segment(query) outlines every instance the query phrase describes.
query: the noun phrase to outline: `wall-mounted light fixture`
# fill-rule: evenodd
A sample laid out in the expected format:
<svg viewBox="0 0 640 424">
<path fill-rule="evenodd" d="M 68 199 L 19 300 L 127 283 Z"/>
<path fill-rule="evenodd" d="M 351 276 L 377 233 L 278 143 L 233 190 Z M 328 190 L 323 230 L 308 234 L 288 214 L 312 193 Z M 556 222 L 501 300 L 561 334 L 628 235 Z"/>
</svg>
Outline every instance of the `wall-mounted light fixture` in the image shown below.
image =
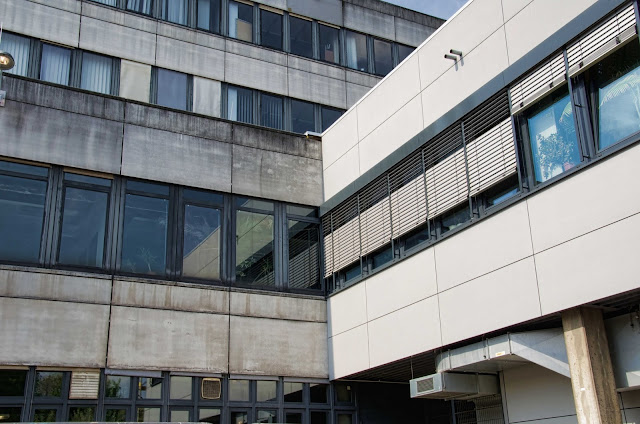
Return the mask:
<svg viewBox="0 0 640 424">
<path fill-rule="evenodd" d="M 453 49 L 450 49 L 450 54 L 446 54 L 445 53 L 444 58 L 448 59 L 453 60 L 456 62 L 457 62 L 459 58 L 461 61 L 463 54 L 461 51 Z"/>
<path fill-rule="evenodd" d="M 9 70 L 13 68 L 15 64 L 15 60 L 10 53 L 0 50 L 0 107 L 5 106 L 6 92 L 1 90 L 2 80 L 2 75 L 3 71 Z M 0 21 L 0 44 L 2 37 L 2 24 Z"/>
<path fill-rule="evenodd" d="M 450 52 L 451 54 L 459 56 L 461 59 L 463 55 L 462 51 L 451 49 Z"/>
<path fill-rule="evenodd" d="M 456 61 L 458 60 L 457 56 L 452 55 L 450 54 L 446 54 L 445 53 L 444 58 Z"/>
</svg>

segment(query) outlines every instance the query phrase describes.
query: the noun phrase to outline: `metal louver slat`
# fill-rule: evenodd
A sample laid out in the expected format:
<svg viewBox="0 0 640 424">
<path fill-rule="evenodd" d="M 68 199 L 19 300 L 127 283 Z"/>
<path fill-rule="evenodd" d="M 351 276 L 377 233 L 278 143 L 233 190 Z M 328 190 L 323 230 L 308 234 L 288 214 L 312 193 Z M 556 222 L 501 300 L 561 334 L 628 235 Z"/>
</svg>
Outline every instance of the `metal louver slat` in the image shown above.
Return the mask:
<svg viewBox="0 0 640 424">
<path fill-rule="evenodd" d="M 295 234 L 289 238 L 289 287 L 294 288 L 305 288 L 317 283 L 319 279 L 318 270 L 318 229 L 315 225 L 311 225 L 304 223 L 298 223 L 294 225 L 290 225 L 289 232 Z M 305 227 L 302 229 L 295 229 L 295 225 Z"/>
<path fill-rule="evenodd" d="M 391 195 L 391 206 L 393 237 L 396 238 L 423 224 L 427 218 L 427 209 L 424 176 L 422 158 L 422 153 L 418 151 L 404 161 L 389 173 L 389 180 Z"/>
<path fill-rule="evenodd" d="M 322 235 L 323 239 L 324 257 L 324 276 L 325 278 L 331 275 L 334 269 L 333 264 L 333 234 L 331 230 L 331 218 L 332 214 L 328 213 L 323 217 L 322 222 L 323 233 Z"/>
<path fill-rule="evenodd" d="M 73 371 L 71 377 L 71 382 L 69 392 L 69 399 L 98 399 L 100 375 L 100 371 Z"/>
<path fill-rule="evenodd" d="M 546 94 L 562 85 L 566 80 L 566 73 L 564 57 L 561 51 L 559 54 L 555 56 L 512 86 L 509 91 L 511 102 L 511 113 L 514 114 L 524 109 Z"/>
<path fill-rule="evenodd" d="M 609 53 L 622 46 L 628 41 L 634 38 L 637 32 L 635 14 L 633 4 L 629 4 L 623 9 L 582 37 L 568 48 L 567 52 L 569 67 L 569 75 L 572 76 L 586 69 L 590 66 Z"/>
<path fill-rule="evenodd" d="M 332 214 L 333 224 L 333 246 L 334 272 L 343 268 L 359 259 L 360 255 L 360 243 L 359 222 L 357 196 L 354 196 L 336 209 Z"/>
<path fill-rule="evenodd" d="M 360 195 L 360 230 L 363 256 L 382 246 L 391 240 L 391 221 L 387 179 L 386 174 L 368 186 Z"/>
</svg>

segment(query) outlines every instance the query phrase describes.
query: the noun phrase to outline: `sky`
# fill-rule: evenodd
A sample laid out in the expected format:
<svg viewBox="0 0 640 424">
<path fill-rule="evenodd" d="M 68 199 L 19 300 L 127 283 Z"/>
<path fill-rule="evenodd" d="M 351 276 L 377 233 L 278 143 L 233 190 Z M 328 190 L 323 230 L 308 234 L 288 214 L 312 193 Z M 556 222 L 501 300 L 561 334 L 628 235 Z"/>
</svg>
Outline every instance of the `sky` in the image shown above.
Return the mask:
<svg viewBox="0 0 640 424">
<path fill-rule="evenodd" d="M 444 19 L 448 19 L 461 7 L 468 1 L 466 0 L 383 0 L 390 3 Z"/>
</svg>

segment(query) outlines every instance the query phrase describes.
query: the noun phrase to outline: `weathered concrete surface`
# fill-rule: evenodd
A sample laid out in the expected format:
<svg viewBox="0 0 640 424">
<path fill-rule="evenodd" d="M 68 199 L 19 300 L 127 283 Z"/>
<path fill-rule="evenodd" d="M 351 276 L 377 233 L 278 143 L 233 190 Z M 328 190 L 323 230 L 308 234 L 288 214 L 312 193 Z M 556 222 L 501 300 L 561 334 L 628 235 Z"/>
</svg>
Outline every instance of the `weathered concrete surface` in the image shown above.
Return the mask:
<svg viewBox="0 0 640 424">
<path fill-rule="evenodd" d="M 232 316 L 230 324 L 231 332 L 230 336 L 229 373 L 260 375 L 324 378 L 328 378 L 328 358 L 326 334 L 327 329 L 326 324 L 306 322 Z"/>
<path fill-rule="evenodd" d="M 103 278 L 70 276 L 43 272 L 28 272 L 9 270 L 0 270 L 0 296 L 6 297 L 27 298 L 105 304 L 109 304 L 111 293 L 111 280 Z"/>
<path fill-rule="evenodd" d="M 321 299 L 310 299 L 272 294 L 267 293 L 263 294 L 239 292 L 234 291 L 230 293 L 231 299 L 231 314 L 244 316 L 316 322 L 327 322 L 326 300 Z"/>
<path fill-rule="evenodd" d="M 235 144 L 268 151 L 287 154 L 311 159 L 322 160 L 322 145 L 321 141 L 308 139 L 303 136 L 254 126 L 246 125 L 239 123 L 234 123 L 233 127 L 232 142 Z"/>
<path fill-rule="evenodd" d="M 112 306 L 107 366 L 118 369 L 147 369 L 227 373 L 228 353 L 229 316 L 225 315 Z"/>
<path fill-rule="evenodd" d="M 85 304 L 55 301 L 9 298 L 0 298 L 0 357 L 5 365 L 26 365 L 83 367 L 100 368 L 105 366 L 107 333 L 109 318 L 109 307 L 105 305 Z"/>
<path fill-rule="evenodd" d="M 565 341 L 571 375 L 573 394 L 579 424 L 622 424 L 608 342 L 601 310 L 587 307 L 578 307 L 562 312 L 562 318 Z"/>
</svg>

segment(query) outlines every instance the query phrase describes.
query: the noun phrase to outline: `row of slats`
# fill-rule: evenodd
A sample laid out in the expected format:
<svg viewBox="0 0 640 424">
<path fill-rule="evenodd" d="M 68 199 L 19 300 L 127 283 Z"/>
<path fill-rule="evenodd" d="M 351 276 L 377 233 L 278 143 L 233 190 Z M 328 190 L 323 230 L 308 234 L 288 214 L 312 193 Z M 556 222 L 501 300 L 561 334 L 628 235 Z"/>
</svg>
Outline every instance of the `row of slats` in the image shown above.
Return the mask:
<svg viewBox="0 0 640 424">
<path fill-rule="evenodd" d="M 550 59 L 536 69 L 510 88 L 511 107 L 511 111 L 514 115 L 554 89 L 562 85 L 566 80 L 566 72 L 564 58 L 563 52 L 561 52 Z"/>
<path fill-rule="evenodd" d="M 359 195 L 362 250 L 364 256 L 391 241 L 391 219 L 387 176 L 383 175 L 364 189 Z"/>
<path fill-rule="evenodd" d="M 389 173 L 389 186 L 391 193 L 391 211 L 394 237 L 400 236 L 425 222 L 427 214 L 425 188 L 424 171 L 421 151 L 415 153 L 406 159 L 397 167 Z"/>
<path fill-rule="evenodd" d="M 332 213 L 333 231 L 333 255 L 334 269 L 338 270 L 358 260 L 360 256 L 360 231 L 358 211 L 358 201 L 357 196 L 353 196 Z"/>
</svg>

